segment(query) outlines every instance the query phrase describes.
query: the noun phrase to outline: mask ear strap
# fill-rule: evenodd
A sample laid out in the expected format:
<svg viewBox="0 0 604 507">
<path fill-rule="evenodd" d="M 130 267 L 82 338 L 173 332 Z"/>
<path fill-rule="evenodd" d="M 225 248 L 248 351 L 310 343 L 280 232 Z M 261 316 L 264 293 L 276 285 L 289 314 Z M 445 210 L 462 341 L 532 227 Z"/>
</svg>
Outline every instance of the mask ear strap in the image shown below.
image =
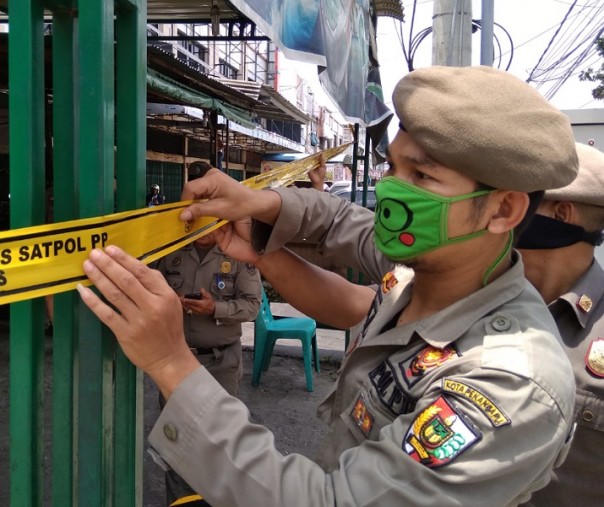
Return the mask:
<svg viewBox="0 0 604 507">
<path fill-rule="evenodd" d="M 510 250 L 513 242 L 513 231 L 510 231 L 508 240 L 496 259 L 493 262 L 487 269 L 483 277 L 482 283 L 484 287 L 487 285 L 491 276 L 494 271 L 503 260 L 506 256 Z"/>
</svg>

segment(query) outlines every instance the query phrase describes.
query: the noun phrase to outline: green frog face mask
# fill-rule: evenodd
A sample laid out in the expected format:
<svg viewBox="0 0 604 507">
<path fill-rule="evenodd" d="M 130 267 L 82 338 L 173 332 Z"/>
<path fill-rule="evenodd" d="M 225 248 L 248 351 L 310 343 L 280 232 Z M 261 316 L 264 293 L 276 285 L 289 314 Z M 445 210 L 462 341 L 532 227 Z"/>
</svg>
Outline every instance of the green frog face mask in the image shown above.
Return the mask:
<svg viewBox="0 0 604 507">
<path fill-rule="evenodd" d="M 375 190 L 377 203 L 375 213 L 374 225 L 376 246 L 385 256 L 394 261 L 404 261 L 443 246 L 468 240 L 484 234 L 487 229 L 452 238 L 448 234 L 448 220 L 449 208 L 452 203 L 488 194 L 493 190 L 483 190 L 452 197 L 445 197 L 426 190 L 394 177 L 386 177 L 377 183 Z"/>
</svg>

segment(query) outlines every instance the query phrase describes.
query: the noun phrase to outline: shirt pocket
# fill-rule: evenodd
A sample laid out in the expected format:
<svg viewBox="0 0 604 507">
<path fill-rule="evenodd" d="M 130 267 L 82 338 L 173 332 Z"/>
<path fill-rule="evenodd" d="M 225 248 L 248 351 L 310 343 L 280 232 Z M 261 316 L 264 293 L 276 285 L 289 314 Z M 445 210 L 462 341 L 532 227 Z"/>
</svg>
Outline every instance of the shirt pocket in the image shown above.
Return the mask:
<svg viewBox="0 0 604 507">
<path fill-rule="evenodd" d="M 234 295 L 235 291 L 235 278 L 233 275 L 220 273 L 215 273 L 212 278 L 211 286 L 210 287 L 210 291 L 214 297 L 218 300 L 225 299 L 232 299 Z"/>
<path fill-rule="evenodd" d="M 180 292 L 184 282 L 184 278 L 179 274 L 180 275 L 166 275 L 166 280 L 168 284 L 174 291 L 179 292 Z"/>
</svg>

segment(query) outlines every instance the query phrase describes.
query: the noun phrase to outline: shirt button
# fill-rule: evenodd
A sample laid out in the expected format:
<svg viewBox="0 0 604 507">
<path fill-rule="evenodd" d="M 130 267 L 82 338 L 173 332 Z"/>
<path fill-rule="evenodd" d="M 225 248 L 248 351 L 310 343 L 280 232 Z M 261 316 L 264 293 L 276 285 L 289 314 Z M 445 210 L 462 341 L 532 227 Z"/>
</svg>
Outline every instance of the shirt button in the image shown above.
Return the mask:
<svg viewBox="0 0 604 507">
<path fill-rule="evenodd" d="M 493 329 L 499 332 L 503 332 L 509 330 L 511 326 L 511 322 L 508 318 L 501 316 L 500 316 L 493 318 L 491 321 L 491 325 Z"/>
<path fill-rule="evenodd" d="M 164 434 L 168 440 L 172 441 L 176 441 L 177 439 L 177 431 L 175 426 L 171 424 L 165 424 L 163 428 Z"/>
<path fill-rule="evenodd" d="M 594 416 L 593 412 L 591 410 L 587 409 L 583 411 L 582 416 L 583 420 L 589 422 L 593 420 Z"/>
</svg>

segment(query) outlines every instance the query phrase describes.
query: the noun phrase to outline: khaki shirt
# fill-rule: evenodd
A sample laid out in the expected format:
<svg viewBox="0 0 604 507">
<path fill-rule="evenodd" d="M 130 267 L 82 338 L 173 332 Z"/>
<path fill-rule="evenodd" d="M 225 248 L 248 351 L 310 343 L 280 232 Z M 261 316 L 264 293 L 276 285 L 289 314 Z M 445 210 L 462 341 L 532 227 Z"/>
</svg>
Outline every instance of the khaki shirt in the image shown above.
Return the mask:
<svg viewBox="0 0 604 507">
<path fill-rule="evenodd" d="M 528 505 L 539 506 L 566 506 L 597 507 L 604 506 L 604 461 L 601 454 L 604 444 L 604 271 L 595 259 L 592 266 L 571 291 L 549 305 L 561 333 L 564 347 L 573 367 L 577 388 L 576 394 L 575 417 L 577 424 L 574 440 L 567 458 L 563 465 L 555 471 L 552 481 L 542 490 L 536 493 Z"/>
<path fill-rule="evenodd" d="M 184 314 L 184 331 L 188 344 L 192 347 L 210 348 L 235 343 L 240 339 L 242 333 L 241 322 L 255 320 L 261 301 L 260 275 L 254 266 L 236 261 L 223 254 L 217 246 L 211 248 L 200 262 L 196 248 L 191 244 L 162 258 L 157 265 L 171 287 L 179 294 L 199 292 L 202 287 L 211 294 L 215 302 L 215 311 L 213 316 Z"/>
<path fill-rule="evenodd" d="M 388 505 L 432 506 L 459 505 L 516 505 L 548 481 L 552 467 L 563 459 L 569 445 L 575 387 L 571 367 L 558 341 L 556 326 L 537 292 L 524 279 L 522 262 L 516 254 L 514 267 L 485 288 L 426 319 L 396 328 L 387 327 L 409 300 L 409 271 L 399 270 L 387 277 L 373 304 L 362 337 L 350 347 L 335 388 L 322 407 L 321 415 L 331 426 L 320 457 L 314 462 L 299 455 L 283 456 L 275 450 L 272 433 L 249 423 L 245 406 L 225 393 L 202 368 L 193 373 L 174 391 L 149 437 L 155 452 L 213 505 L 309 506 Z M 344 224 L 348 221 L 339 203 L 315 191 L 303 199 L 284 199 L 283 211 L 274 229 L 286 243 L 292 234 L 310 238 L 327 223 L 334 225 L 334 213 L 324 215 L 320 221 L 309 221 L 304 212 L 286 228 L 280 219 L 297 215 L 291 206 L 323 207 L 326 212 L 333 205 Z M 378 272 L 383 261 L 382 256 L 359 258 L 355 255 L 373 243 L 356 244 L 366 231 L 357 230 L 346 247 L 334 238 L 315 236 L 319 241 L 347 251 L 352 266 L 363 264 L 370 274 Z M 371 217 L 363 212 L 352 219 L 371 224 Z"/>
</svg>

